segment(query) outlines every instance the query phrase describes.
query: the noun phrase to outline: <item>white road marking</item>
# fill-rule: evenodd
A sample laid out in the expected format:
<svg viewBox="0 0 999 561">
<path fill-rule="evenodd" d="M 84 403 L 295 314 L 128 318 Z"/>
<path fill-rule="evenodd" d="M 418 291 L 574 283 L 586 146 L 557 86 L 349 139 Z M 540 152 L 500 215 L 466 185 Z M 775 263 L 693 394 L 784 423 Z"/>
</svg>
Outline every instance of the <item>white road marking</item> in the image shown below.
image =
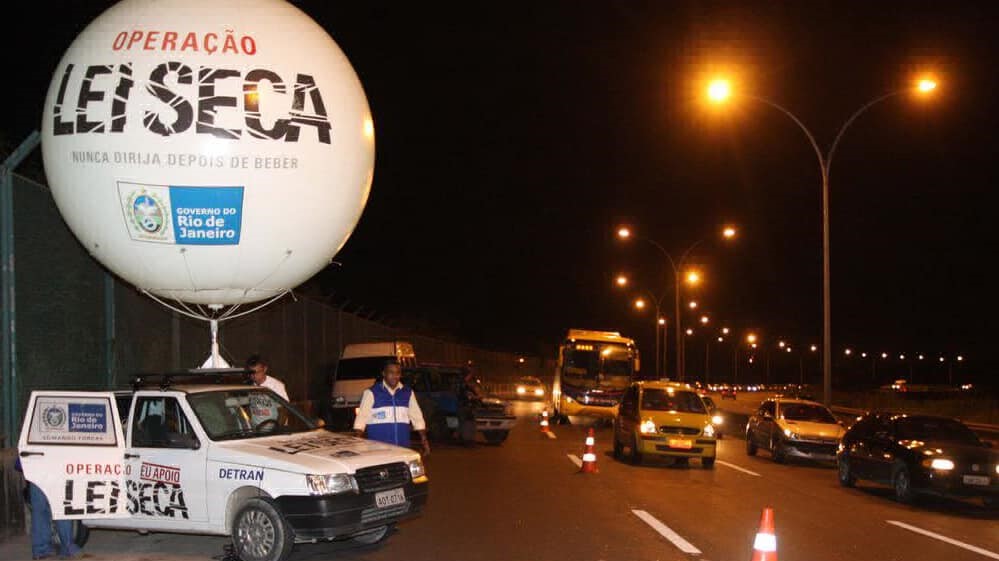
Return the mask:
<svg viewBox="0 0 999 561">
<path fill-rule="evenodd" d="M 921 534 L 979 554 L 986 557 L 999 560 L 999 553 L 997 553 L 974 546 L 951 538 L 898 521 L 890 520 L 886 520 L 887 523 L 897 526 L 915 533 Z"/>
<path fill-rule="evenodd" d="M 741 467 L 737 465 L 716 459 L 716 463 L 747 474 L 758 477 L 762 477 L 760 474 L 747 469 Z"/>
<path fill-rule="evenodd" d="M 581 468 L 582 466 L 582 461 L 578 456 L 571 454 L 567 454 L 567 456 L 576 466 Z"/>
<path fill-rule="evenodd" d="M 687 554 L 694 555 L 700 555 L 702 552 L 671 529 L 646 511 L 642 510 L 631 510 L 634 514 L 675 545 L 679 549 Z"/>
<path fill-rule="evenodd" d="M 549 439 L 557 439 L 557 436 L 552 432 L 547 432 L 545 433 Z"/>
</svg>

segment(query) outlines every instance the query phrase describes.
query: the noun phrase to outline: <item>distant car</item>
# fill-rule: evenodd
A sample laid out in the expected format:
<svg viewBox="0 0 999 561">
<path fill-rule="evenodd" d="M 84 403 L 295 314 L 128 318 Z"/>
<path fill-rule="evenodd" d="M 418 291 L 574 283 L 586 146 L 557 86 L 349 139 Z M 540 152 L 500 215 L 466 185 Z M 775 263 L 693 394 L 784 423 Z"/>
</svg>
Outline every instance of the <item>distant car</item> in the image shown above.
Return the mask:
<svg viewBox="0 0 999 561">
<path fill-rule="evenodd" d="M 702 395 L 701 397 L 711 417 L 711 422 L 715 429 L 716 438 L 720 439 L 723 438 L 723 430 L 724 418 L 720 409 L 712 398 L 706 395 Z"/>
<path fill-rule="evenodd" d="M 516 386 L 516 394 L 519 399 L 544 399 L 546 393 L 544 384 L 537 377 L 525 376 L 519 379 Z"/>
<path fill-rule="evenodd" d="M 638 464 L 647 456 L 671 457 L 685 463 L 691 458 L 699 458 L 702 468 L 710 469 L 714 467 L 717 445 L 714 426 L 702 399 L 691 386 L 673 382 L 641 381 L 632 383 L 624 393 L 617 416 L 614 421 L 613 451 L 615 459 L 624 457 L 624 448 L 628 449 L 631 463 Z"/>
<path fill-rule="evenodd" d="M 958 497 L 979 497 L 988 508 L 999 508 L 999 453 L 981 440 L 972 430 L 958 420 L 945 417 L 917 415 L 912 416 L 887 413 L 871 413 L 862 417 L 845 433 L 837 458 L 839 482 L 846 487 L 853 487 L 857 480 L 868 480 L 890 485 L 898 502 L 910 503 L 921 493 Z"/>
<path fill-rule="evenodd" d="M 845 430 L 828 408 L 821 403 L 805 400 L 781 398 L 771 398 L 763 401 L 758 409 L 749 419 L 746 430 L 746 450 L 748 455 L 754 456 L 760 448 L 770 451 L 774 462 L 783 463 L 790 457 L 830 462 L 835 461 L 839 441 Z"/>
<path fill-rule="evenodd" d="M 722 387 L 719 393 L 722 399 L 736 399 L 736 389 L 731 387 Z"/>
</svg>

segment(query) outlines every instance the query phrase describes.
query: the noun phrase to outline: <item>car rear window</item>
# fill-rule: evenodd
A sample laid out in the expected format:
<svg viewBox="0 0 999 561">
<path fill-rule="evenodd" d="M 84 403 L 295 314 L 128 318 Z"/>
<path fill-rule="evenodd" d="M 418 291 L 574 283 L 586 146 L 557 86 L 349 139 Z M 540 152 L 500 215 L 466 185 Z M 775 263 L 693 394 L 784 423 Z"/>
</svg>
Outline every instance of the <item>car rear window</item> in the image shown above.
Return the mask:
<svg viewBox="0 0 999 561">
<path fill-rule="evenodd" d="M 836 419 L 826 408 L 818 405 L 793 403 L 791 404 L 781 404 L 781 414 L 785 420 L 789 420 L 822 423 L 835 423 Z"/>
<path fill-rule="evenodd" d="M 955 420 L 920 417 L 905 417 L 896 421 L 896 436 L 898 440 L 943 441 L 974 445 L 981 445 L 981 441 L 973 431 L 963 424 Z"/>
</svg>

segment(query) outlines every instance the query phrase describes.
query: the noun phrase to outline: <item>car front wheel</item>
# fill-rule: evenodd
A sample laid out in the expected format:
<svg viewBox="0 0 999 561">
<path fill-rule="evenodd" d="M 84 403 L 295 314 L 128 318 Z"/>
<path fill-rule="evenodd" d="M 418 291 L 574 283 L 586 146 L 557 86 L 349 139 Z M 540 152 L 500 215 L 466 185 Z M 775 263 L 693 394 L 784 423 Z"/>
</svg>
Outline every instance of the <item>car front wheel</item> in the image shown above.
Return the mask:
<svg viewBox="0 0 999 561">
<path fill-rule="evenodd" d="M 747 432 L 746 441 L 746 451 L 747 455 L 751 456 L 755 456 L 757 454 L 758 448 L 753 440 L 753 436 L 752 432 Z"/>
<path fill-rule="evenodd" d="M 911 504 L 915 496 L 912 486 L 911 476 L 907 467 L 903 465 L 897 468 L 892 480 L 895 497 L 898 502 L 905 504 Z"/>
<path fill-rule="evenodd" d="M 294 544 L 293 533 L 281 514 L 271 502 L 257 497 L 248 501 L 236 515 L 232 528 L 232 538 L 236 556 L 245 561 L 282 561 L 288 557 Z"/>
<path fill-rule="evenodd" d="M 843 455 L 838 460 L 838 479 L 841 486 L 846 487 L 854 487 L 856 483 L 856 477 L 853 475 L 852 470 L 849 464 L 849 460 L 847 456 Z"/>
<path fill-rule="evenodd" d="M 715 457 L 703 457 L 701 460 L 701 464 L 702 468 L 707 469 L 713 469 L 715 464 Z"/>
</svg>

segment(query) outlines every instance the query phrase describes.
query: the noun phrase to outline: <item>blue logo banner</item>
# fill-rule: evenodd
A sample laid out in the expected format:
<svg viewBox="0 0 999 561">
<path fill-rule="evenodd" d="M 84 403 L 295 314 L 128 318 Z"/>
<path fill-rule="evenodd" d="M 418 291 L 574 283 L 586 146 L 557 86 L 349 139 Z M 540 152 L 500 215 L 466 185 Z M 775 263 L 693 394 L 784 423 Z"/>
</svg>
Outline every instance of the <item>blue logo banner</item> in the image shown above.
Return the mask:
<svg viewBox="0 0 999 561">
<path fill-rule="evenodd" d="M 243 187 L 197 187 L 169 186 L 169 193 L 175 243 L 190 245 L 237 245 L 240 241 L 243 194 Z"/>
</svg>

